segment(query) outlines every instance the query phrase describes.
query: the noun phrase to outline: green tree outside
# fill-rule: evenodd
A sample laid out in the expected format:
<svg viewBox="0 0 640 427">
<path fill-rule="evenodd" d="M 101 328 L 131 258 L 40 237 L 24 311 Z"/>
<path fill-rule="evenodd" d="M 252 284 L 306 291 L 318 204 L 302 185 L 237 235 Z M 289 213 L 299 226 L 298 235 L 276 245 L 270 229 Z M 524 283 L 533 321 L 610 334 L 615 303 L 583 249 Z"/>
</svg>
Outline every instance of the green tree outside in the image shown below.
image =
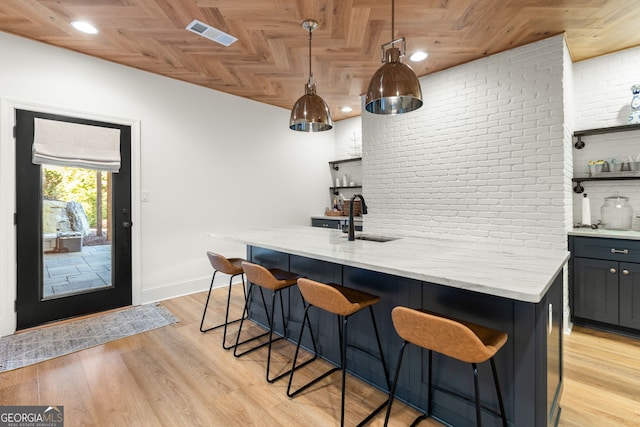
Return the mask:
<svg viewBox="0 0 640 427">
<path fill-rule="evenodd" d="M 67 202 L 75 201 L 82 205 L 86 214 L 90 227 L 97 227 L 96 215 L 97 179 L 97 170 L 68 167 L 42 166 L 42 188 L 43 198 L 53 200 L 59 200 Z M 102 191 L 102 217 L 106 219 L 107 215 L 106 191 Z M 107 173 L 102 173 L 102 183 L 103 189 L 107 189 Z"/>
</svg>

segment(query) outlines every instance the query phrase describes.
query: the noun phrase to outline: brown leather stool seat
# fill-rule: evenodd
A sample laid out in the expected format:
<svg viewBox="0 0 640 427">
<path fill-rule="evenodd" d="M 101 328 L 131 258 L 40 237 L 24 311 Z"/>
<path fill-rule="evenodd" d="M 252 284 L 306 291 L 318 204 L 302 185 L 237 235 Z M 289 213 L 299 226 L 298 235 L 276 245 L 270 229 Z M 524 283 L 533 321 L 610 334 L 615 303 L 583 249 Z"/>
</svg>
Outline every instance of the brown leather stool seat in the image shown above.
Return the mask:
<svg viewBox="0 0 640 427">
<path fill-rule="evenodd" d="M 244 312 L 248 313 L 249 305 L 254 286 L 258 286 L 269 326 L 269 331 L 265 333 L 252 337 L 241 342 L 240 337 L 244 321 L 244 317 L 241 321 L 236 341 L 234 352 L 234 357 L 239 357 L 246 354 L 268 345 L 266 376 L 267 381 L 271 383 L 289 374 L 289 370 L 280 374 L 273 378 L 270 378 L 270 369 L 272 342 L 287 337 L 287 321 L 284 314 L 284 306 L 281 291 L 295 285 L 299 275 L 279 269 L 273 268 L 268 269 L 262 266 L 247 261 L 243 261 L 241 264 L 249 282 Z M 275 320 L 274 316 L 277 296 L 279 296 L 281 317 L 283 327 L 283 331 L 281 335 L 277 333 L 278 337 L 274 339 Z M 267 341 L 238 353 L 239 346 L 267 335 L 269 336 Z M 272 297 L 272 303 L 270 313 L 267 307 L 264 295 L 263 288 L 273 292 Z"/>
<path fill-rule="evenodd" d="M 206 301 L 200 326 L 200 331 L 205 332 L 219 328 L 224 326 L 222 345 L 224 349 L 229 349 L 234 346 L 226 346 L 226 337 L 228 324 L 240 321 L 241 318 L 229 321 L 229 311 L 232 288 L 232 281 L 234 277 L 240 275 L 242 279 L 242 287 L 245 300 L 246 298 L 246 292 L 242 266 L 241 263 L 246 260 L 239 258 L 226 258 L 219 254 L 209 251 L 207 254 L 210 264 L 214 270 L 209 290 Z M 228 288 L 228 292 L 225 319 L 223 323 L 204 329 L 205 318 L 215 278 L 217 271 L 230 276 Z"/>
<path fill-rule="evenodd" d="M 380 297 L 354 289 L 335 284 L 327 284 L 300 277 L 298 281 L 298 287 L 303 297 L 305 309 L 303 323 L 298 340 L 287 391 L 287 396 L 292 397 L 338 370 L 342 370 L 341 426 L 344 426 L 345 400 L 346 372 L 347 329 L 349 317 L 368 307 L 369 309 L 376 338 L 381 363 L 387 385 L 389 387 L 389 376 L 384 357 L 372 306 L 380 301 Z M 310 307 L 316 307 L 329 313 L 337 315 L 339 322 L 339 331 L 341 363 L 292 392 L 292 384 L 295 371 L 304 365 L 296 366 L 298 354 L 304 330 L 305 320 L 309 327 L 314 353 L 314 359 L 317 355 L 317 350 L 309 320 L 309 311 Z M 387 399 L 358 425 L 364 425 L 380 411 L 387 404 L 388 400 Z"/>
<path fill-rule="evenodd" d="M 385 426 L 387 425 L 397 385 L 403 354 L 406 344 L 410 343 L 429 350 L 429 369 L 428 406 L 427 413 L 418 417 L 412 425 L 416 425 L 421 420 L 430 416 L 432 408 L 432 392 L 434 388 L 447 393 L 453 394 L 467 401 L 475 402 L 477 426 L 481 426 L 481 408 L 501 418 L 503 426 L 507 426 L 502 396 L 496 371 L 494 357 L 499 350 L 506 342 L 508 338 L 506 333 L 473 323 L 451 318 L 421 310 L 398 306 L 393 309 L 392 318 L 395 329 L 398 334 L 404 341 L 401 347 L 395 374 L 388 408 L 385 420 Z M 474 373 L 475 401 L 461 396 L 456 393 L 432 385 L 432 360 L 434 351 L 449 357 L 471 364 Z M 490 360 L 500 409 L 500 413 L 481 406 L 480 402 L 477 364 Z"/>
</svg>

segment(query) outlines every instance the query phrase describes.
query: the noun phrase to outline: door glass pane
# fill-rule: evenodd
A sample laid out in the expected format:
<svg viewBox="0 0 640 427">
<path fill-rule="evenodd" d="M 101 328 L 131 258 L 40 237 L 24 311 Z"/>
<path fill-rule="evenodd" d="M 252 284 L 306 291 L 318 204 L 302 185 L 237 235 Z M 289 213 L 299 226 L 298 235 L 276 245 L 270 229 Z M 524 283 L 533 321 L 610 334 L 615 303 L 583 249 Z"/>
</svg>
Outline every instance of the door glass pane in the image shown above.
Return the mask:
<svg viewBox="0 0 640 427">
<path fill-rule="evenodd" d="M 82 168 L 42 165 L 42 212 L 43 264 L 42 299 L 49 299 L 67 295 L 89 292 L 112 286 L 112 251 L 111 200 L 111 173 Z"/>
</svg>

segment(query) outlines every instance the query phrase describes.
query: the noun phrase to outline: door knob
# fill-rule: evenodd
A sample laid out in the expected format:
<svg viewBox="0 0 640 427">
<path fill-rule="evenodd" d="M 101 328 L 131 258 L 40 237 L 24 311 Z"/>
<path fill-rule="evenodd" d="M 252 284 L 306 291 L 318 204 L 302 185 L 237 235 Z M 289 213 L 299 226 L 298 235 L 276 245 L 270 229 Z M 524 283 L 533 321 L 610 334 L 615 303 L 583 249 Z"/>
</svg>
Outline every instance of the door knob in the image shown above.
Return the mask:
<svg viewBox="0 0 640 427">
<path fill-rule="evenodd" d="M 629 271 L 625 269 L 625 270 L 622 271 L 622 274 L 625 275 L 629 275 Z"/>
<path fill-rule="evenodd" d="M 610 273 L 615 274 L 617 272 L 615 268 L 610 268 Z"/>
</svg>

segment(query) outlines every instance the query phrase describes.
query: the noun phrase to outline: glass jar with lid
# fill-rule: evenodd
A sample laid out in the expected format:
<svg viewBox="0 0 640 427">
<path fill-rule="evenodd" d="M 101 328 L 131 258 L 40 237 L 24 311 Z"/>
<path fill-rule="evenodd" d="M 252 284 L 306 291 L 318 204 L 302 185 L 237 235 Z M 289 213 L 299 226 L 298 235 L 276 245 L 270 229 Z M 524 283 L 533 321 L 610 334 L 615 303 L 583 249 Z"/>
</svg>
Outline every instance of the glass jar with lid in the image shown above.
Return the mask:
<svg viewBox="0 0 640 427">
<path fill-rule="evenodd" d="M 633 213 L 633 209 L 628 202 L 628 197 L 613 195 L 615 196 L 606 197 L 605 202 L 601 209 L 602 224 L 603 228 L 613 230 L 630 230 L 631 228 Z"/>
</svg>

